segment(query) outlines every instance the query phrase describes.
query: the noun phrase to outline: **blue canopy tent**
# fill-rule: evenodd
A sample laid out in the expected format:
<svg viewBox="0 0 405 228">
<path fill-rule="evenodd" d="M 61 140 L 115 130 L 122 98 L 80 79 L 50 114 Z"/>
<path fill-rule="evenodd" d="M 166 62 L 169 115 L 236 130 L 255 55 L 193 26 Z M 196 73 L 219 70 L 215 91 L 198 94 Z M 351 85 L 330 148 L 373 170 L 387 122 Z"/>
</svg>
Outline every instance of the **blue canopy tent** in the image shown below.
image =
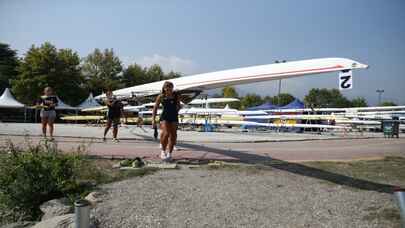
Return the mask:
<svg viewBox="0 0 405 228">
<path fill-rule="evenodd" d="M 304 103 L 297 99 L 294 100 L 288 104 L 284 106 L 278 108 L 283 109 L 303 109 L 305 107 Z"/>
<path fill-rule="evenodd" d="M 245 109 L 251 111 L 262 110 L 266 110 L 279 109 L 279 106 L 275 105 L 274 105 L 270 102 L 266 102 L 268 103 L 265 103 L 261 105 L 253 107 L 252 107 Z"/>
</svg>

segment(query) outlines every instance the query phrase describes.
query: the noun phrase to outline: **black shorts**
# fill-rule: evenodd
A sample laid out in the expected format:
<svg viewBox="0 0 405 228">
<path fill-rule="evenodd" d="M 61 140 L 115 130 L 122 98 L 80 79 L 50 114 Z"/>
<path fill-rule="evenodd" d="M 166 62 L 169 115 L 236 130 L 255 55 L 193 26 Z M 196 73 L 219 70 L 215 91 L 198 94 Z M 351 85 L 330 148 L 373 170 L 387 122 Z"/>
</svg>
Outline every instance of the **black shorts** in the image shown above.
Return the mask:
<svg viewBox="0 0 405 228">
<path fill-rule="evenodd" d="M 174 123 L 178 123 L 179 122 L 178 118 L 160 118 L 160 122 L 167 121 L 165 122 Z"/>
<path fill-rule="evenodd" d="M 166 122 L 172 124 L 178 124 L 178 121 L 174 121 L 164 120 L 160 120 L 160 123 Z"/>
<path fill-rule="evenodd" d="M 107 117 L 107 121 L 110 121 L 111 122 L 113 127 L 115 128 L 118 127 L 119 123 L 120 125 L 120 117 Z"/>
<path fill-rule="evenodd" d="M 168 114 L 164 114 L 160 116 L 160 122 L 167 121 L 165 122 L 174 123 L 178 123 L 179 121 L 178 116 L 177 114 L 173 115 L 175 114 L 170 115 Z"/>
</svg>

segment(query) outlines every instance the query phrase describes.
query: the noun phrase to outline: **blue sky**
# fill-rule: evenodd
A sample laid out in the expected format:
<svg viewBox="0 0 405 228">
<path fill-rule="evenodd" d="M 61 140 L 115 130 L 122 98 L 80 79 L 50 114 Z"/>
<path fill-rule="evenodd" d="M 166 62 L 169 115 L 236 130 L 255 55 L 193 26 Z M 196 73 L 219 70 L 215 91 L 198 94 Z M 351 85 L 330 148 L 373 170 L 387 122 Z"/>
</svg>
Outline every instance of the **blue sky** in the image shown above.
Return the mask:
<svg viewBox="0 0 405 228">
<path fill-rule="evenodd" d="M 348 57 L 370 65 L 370 69 L 354 72 L 354 89 L 342 93 L 351 98 L 358 96 L 366 97 L 370 105 L 375 105 L 377 101 L 376 89 L 384 89 L 383 100 L 391 100 L 405 105 L 405 1 L 401 0 L 382 1 L 378 0 L 345 0 L 335 1 L 329 0 L 239 1 L 234 0 L 174 1 L 124 1 L 82 1 L 0 0 L 0 42 L 8 43 L 22 55 L 33 44 L 38 45 L 48 40 L 59 48 L 72 48 L 84 57 L 96 48 L 112 48 L 126 65 L 135 62 L 147 65 L 155 63 L 161 64 L 166 70 L 174 70 L 189 74 L 262 64 L 272 63 L 276 60 L 296 60 L 323 57 Z M 327 74 L 322 76 L 313 76 L 283 80 L 282 85 L 282 92 L 288 92 L 301 98 L 313 87 L 338 88 L 338 74 Z M 256 92 L 262 95 L 276 95 L 278 82 L 266 82 L 237 87 L 240 93 Z"/>
</svg>

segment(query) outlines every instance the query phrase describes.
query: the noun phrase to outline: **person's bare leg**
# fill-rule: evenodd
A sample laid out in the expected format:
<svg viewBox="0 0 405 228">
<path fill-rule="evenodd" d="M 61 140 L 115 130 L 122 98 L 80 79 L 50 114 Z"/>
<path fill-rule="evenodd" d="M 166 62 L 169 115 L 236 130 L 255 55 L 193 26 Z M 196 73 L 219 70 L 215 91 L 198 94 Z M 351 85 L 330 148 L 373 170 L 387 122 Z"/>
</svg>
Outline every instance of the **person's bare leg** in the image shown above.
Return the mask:
<svg viewBox="0 0 405 228">
<path fill-rule="evenodd" d="M 176 131 L 175 133 L 176 129 L 176 125 L 175 123 L 172 123 L 168 124 L 169 126 L 168 130 L 169 134 L 169 143 L 168 141 L 169 153 L 171 154 L 173 150 L 173 148 L 176 143 Z"/>
<path fill-rule="evenodd" d="M 53 139 L 54 126 L 54 122 L 52 121 L 48 121 L 49 131 L 50 138 Z"/>
<path fill-rule="evenodd" d="M 118 130 L 118 126 L 113 126 L 113 138 L 116 139 L 117 139 Z"/>
<path fill-rule="evenodd" d="M 163 121 L 161 125 L 161 129 L 160 142 L 162 146 L 162 150 L 165 151 L 166 151 L 168 142 L 168 135 L 167 122 L 165 121 Z"/>
<path fill-rule="evenodd" d="M 111 121 L 109 120 L 107 120 L 106 126 L 104 132 L 104 137 L 103 138 L 105 139 L 108 132 L 111 127 Z"/>
<path fill-rule="evenodd" d="M 173 132 L 174 136 L 174 142 L 173 149 L 179 150 L 177 149 L 179 148 L 176 148 L 176 144 L 177 146 L 177 136 L 178 124 L 175 124 L 175 127 Z"/>
<path fill-rule="evenodd" d="M 41 119 L 42 129 L 42 136 L 45 137 L 46 137 L 47 125 L 48 123 L 47 118 L 43 118 Z"/>
</svg>

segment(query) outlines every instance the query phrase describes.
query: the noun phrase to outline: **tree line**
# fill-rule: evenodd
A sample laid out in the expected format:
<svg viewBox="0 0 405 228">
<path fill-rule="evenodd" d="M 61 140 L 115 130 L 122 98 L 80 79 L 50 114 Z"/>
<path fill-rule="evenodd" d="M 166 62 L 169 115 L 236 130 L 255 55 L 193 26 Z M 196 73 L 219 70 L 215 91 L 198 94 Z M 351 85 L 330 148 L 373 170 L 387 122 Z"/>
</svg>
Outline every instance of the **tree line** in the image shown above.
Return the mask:
<svg viewBox="0 0 405 228">
<path fill-rule="evenodd" d="M 44 87 L 51 86 L 62 100 L 71 105 L 77 105 L 87 97 L 90 92 L 97 96 L 107 89 L 118 89 L 168 79 L 180 77 L 181 73 L 172 71 L 168 73 L 163 72 L 162 67 L 156 64 L 149 67 L 144 67 L 134 63 L 124 67 L 118 56 L 114 53 L 113 49 L 96 49 L 84 58 L 80 58 L 77 52 L 70 49 L 59 49 L 50 43 L 46 42 L 39 46 L 32 45 L 22 58 L 18 58 L 16 50 L 12 50 L 8 44 L 0 43 L 0 88 L 1 92 L 6 88 L 11 88 L 13 93 L 18 100 L 26 104 L 31 104 L 39 97 Z"/>
<path fill-rule="evenodd" d="M 87 97 L 91 91 L 94 95 L 99 95 L 108 88 L 112 90 L 163 80 L 181 77 L 181 73 L 172 71 L 165 73 L 159 65 L 153 65 L 148 68 L 135 63 L 125 67 L 112 49 L 96 49 L 85 57 L 81 59 L 76 51 L 66 48 L 59 49 L 49 42 L 45 42 L 39 46 L 32 45 L 22 58 L 18 58 L 15 50 L 11 49 L 8 44 L 0 43 L 0 92 L 9 87 L 18 100 L 26 104 L 33 104 L 42 92 L 43 88 L 47 86 L 52 86 L 60 98 L 70 105 L 77 105 Z M 319 108 L 337 107 L 364 107 L 368 105 L 364 97 L 358 97 L 351 100 L 345 97 L 336 89 L 326 89 L 312 88 L 304 98 L 305 106 Z M 231 103 L 232 108 L 244 109 L 262 104 L 266 102 L 281 106 L 288 104 L 296 98 L 292 94 L 285 93 L 275 96 L 261 96 L 253 92 L 240 97 L 234 87 L 229 86 L 222 88 L 222 93 L 213 95 L 217 97 L 239 98 L 240 102 Z M 396 105 L 391 102 L 385 102 L 379 105 Z"/>
<path fill-rule="evenodd" d="M 342 95 L 342 93 L 337 89 L 316 88 L 312 88 L 304 98 L 304 103 L 306 107 L 319 108 L 338 108 L 361 107 L 367 107 L 368 103 L 364 97 L 357 97 L 351 100 Z M 257 94 L 253 93 L 249 93 L 244 96 L 239 96 L 235 88 L 231 86 L 227 86 L 222 89 L 221 94 L 215 94 L 214 97 L 240 98 L 240 102 L 235 102 L 231 104 L 231 108 L 245 109 L 249 107 L 253 107 L 269 102 L 275 105 L 284 106 L 292 102 L 297 98 L 288 93 L 281 93 L 275 96 L 261 96 Z M 395 106 L 396 104 L 392 102 L 386 101 L 379 105 L 386 106 Z"/>
</svg>

